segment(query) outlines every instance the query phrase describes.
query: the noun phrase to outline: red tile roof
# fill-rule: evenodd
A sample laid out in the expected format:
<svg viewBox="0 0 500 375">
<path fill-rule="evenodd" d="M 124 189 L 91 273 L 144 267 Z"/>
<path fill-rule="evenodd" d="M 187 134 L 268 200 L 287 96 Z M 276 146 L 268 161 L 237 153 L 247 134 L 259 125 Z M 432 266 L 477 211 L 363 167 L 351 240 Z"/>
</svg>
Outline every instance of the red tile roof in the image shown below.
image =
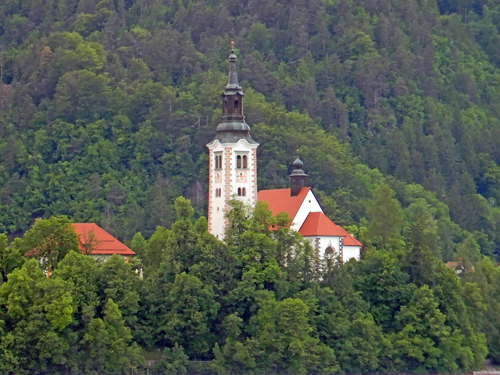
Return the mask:
<svg viewBox="0 0 500 375">
<path fill-rule="evenodd" d="M 335 224 L 322 212 L 310 212 L 299 231 L 303 236 L 332 236 L 343 237 L 345 236 L 345 232 L 342 228 Z"/>
<path fill-rule="evenodd" d="M 345 246 L 361 246 L 363 245 L 350 234 L 341 227 L 339 225 L 340 230 L 344 233 L 343 244 Z"/>
<path fill-rule="evenodd" d="M 88 238 L 88 233 L 92 231 L 96 238 L 97 246 L 90 254 L 109 255 L 115 254 L 124 255 L 136 255 L 133 251 L 97 225 L 93 223 L 72 223 L 73 226 L 79 238 L 81 251 L 85 251 L 85 243 Z"/>
<path fill-rule="evenodd" d="M 358 246 L 362 247 L 363 246 L 361 243 L 348 233 L 346 231 L 346 237 L 344 237 L 343 241 L 343 245 L 346 246 Z"/>
<path fill-rule="evenodd" d="M 448 262 L 447 261 L 446 266 L 449 268 L 455 268 L 459 266 L 460 264 L 461 266 L 461 262 L 450 262 L 452 261 Z"/>
<path fill-rule="evenodd" d="M 283 211 L 287 213 L 292 220 L 294 219 L 299 209 L 307 194 L 310 190 L 310 187 L 302 188 L 297 196 L 291 196 L 291 189 L 282 189 L 266 190 L 262 190 L 258 192 L 258 200 L 267 202 L 274 216 Z"/>
<path fill-rule="evenodd" d="M 362 244 L 358 241 L 340 226 L 333 223 L 324 213 L 320 212 L 310 212 L 299 231 L 303 236 L 330 236 L 343 237 L 343 245 L 348 246 L 362 246 Z"/>
<path fill-rule="evenodd" d="M 343 237 L 343 244 L 346 246 L 361 246 L 363 245 L 341 227 L 335 224 L 322 212 L 310 212 L 299 231 L 303 236 L 336 236 Z M 301 188 L 301 190 L 297 196 L 291 196 L 291 189 L 285 189 L 263 190 L 258 192 L 258 200 L 267 202 L 274 216 L 283 211 L 287 213 L 292 220 L 294 219 L 307 194 L 310 190 L 310 187 Z"/>
</svg>

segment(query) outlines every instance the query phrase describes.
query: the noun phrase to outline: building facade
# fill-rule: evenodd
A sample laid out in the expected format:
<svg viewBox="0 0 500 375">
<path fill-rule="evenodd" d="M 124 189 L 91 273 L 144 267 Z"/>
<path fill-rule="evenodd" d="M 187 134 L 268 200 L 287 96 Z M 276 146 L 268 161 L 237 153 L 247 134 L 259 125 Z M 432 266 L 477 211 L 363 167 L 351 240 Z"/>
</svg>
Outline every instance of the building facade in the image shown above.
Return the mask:
<svg viewBox="0 0 500 375">
<path fill-rule="evenodd" d="M 311 188 L 307 186 L 307 176 L 304 171 L 302 162 L 298 157 L 293 164 L 294 169 L 290 176 L 291 188 L 257 191 L 257 148 L 259 144 L 250 137 L 250 127 L 246 124 L 243 112 L 243 102 L 244 94 L 238 80 L 236 68 L 236 56 L 233 48 L 229 57 L 230 64 L 228 82 L 222 95 L 222 117 L 213 141 L 207 144 L 209 154 L 208 231 L 217 238 L 223 240 L 228 223 L 225 214 L 230 208 L 229 203 L 230 199 L 238 199 L 253 207 L 259 199 L 266 202 L 275 216 L 284 210 L 292 220 L 291 228 L 302 234 L 316 249 L 321 257 L 327 250 L 334 253 L 343 261 L 351 259 L 359 259 L 362 245 L 341 227 L 333 223 L 324 213 Z"/>
<path fill-rule="evenodd" d="M 257 174 L 256 151 L 259 144 L 250 137 L 250 127 L 246 124 L 243 113 L 243 103 L 244 93 L 238 81 L 236 66 L 237 59 L 233 48 L 229 58 L 230 65 L 228 82 L 222 95 L 222 114 L 221 123 L 217 126 L 216 138 L 207 145 L 209 152 L 208 232 L 220 239 L 223 239 L 227 222 L 225 214 L 229 208 L 228 202 L 232 199 L 239 199 L 253 207 L 257 200 Z"/>
</svg>

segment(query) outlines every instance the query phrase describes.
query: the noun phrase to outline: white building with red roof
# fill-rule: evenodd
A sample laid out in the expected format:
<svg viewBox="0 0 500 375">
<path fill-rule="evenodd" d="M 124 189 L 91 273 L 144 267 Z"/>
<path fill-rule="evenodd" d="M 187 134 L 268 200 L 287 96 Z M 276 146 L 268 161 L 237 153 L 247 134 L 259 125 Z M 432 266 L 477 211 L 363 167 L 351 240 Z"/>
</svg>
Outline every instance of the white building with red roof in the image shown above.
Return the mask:
<svg viewBox="0 0 500 375">
<path fill-rule="evenodd" d="M 228 202 L 235 197 L 252 206 L 259 200 L 267 202 L 274 215 L 284 211 L 292 219 L 291 228 L 302 234 L 318 251 L 321 256 L 329 246 L 344 261 L 354 258 L 359 259 L 362 245 L 341 227 L 333 223 L 324 213 L 311 188 L 306 186 L 307 176 L 302 169 L 303 164 L 298 157 L 294 164 L 294 169 L 291 175 L 291 189 L 264 190 L 257 193 L 257 148 L 259 144 L 250 137 L 250 128 L 246 122 L 243 113 L 243 90 L 239 84 L 236 69 L 236 56 L 233 48 L 229 57 L 230 68 L 228 82 L 222 95 L 222 118 L 213 141 L 208 144 L 209 153 L 208 232 L 222 240 L 228 224 L 225 214 L 230 207 Z"/>
<path fill-rule="evenodd" d="M 362 246 L 362 244 L 340 226 L 336 224 L 326 216 L 311 188 L 299 186 L 297 189 L 285 189 L 263 190 L 259 191 L 258 196 L 258 200 L 266 202 L 274 216 L 281 212 L 286 212 L 292 220 L 290 227 L 302 234 L 304 238 L 310 241 L 314 248 L 318 251 L 320 256 L 324 255 L 326 249 L 330 247 L 334 253 L 338 255 L 343 262 L 353 259 L 359 260 Z M 306 177 L 302 170 L 302 163 L 298 158 L 294 163 L 295 170 L 301 177 Z M 293 187 L 294 181 L 294 174 L 292 173 L 291 178 Z M 295 184 L 298 185 L 305 185 L 305 178 L 303 178 L 303 184 Z"/>
<path fill-rule="evenodd" d="M 111 256 L 117 254 L 123 257 L 128 262 L 130 256 L 136 255 L 133 251 L 117 239 L 96 224 L 94 223 L 73 223 L 72 225 L 78 236 L 80 250 L 82 253 L 90 255 L 99 260 L 105 260 Z"/>
<path fill-rule="evenodd" d="M 312 191 L 310 187 L 303 187 L 296 196 L 291 194 L 291 189 L 284 189 L 262 190 L 258 192 L 258 200 L 267 202 L 268 205 L 274 216 L 281 212 L 286 212 L 289 217 L 293 219 L 291 226 L 292 229 L 299 231 L 303 223 L 304 223 L 310 212 L 322 212 L 322 209 Z"/>
</svg>

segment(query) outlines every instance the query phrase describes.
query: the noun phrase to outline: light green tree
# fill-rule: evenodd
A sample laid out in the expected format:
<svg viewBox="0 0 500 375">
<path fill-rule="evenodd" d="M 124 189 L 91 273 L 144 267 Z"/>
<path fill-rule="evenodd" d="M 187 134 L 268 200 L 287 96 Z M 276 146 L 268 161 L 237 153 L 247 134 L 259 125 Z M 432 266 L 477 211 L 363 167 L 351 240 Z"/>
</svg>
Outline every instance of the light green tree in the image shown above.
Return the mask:
<svg viewBox="0 0 500 375">
<path fill-rule="evenodd" d="M 22 265 L 25 259 L 24 258 L 19 247 L 9 246 L 7 236 L 4 234 L 0 234 L 0 271 L 1 275 L 0 284 L 7 281 L 7 275 L 11 272 L 16 268 Z"/>
<path fill-rule="evenodd" d="M 73 228 L 69 219 L 65 216 L 55 216 L 48 219 L 40 219 L 36 220 L 33 226 L 24 234 L 23 238 L 14 242 L 13 246 L 17 248 L 24 254 L 30 257 L 38 259 L 43 270 L 51 272 L 56 268 L 58 263 L 72 250 L 78 252 L 79 248 L 77 235 Z"/>
<path fill-rule="evenodd" d="M 99 272 L 99 267 L 95 259 L 89 256 L 81 254 L 71 251 L 59 264 L 52 276 L 55 279 L 62 279 L 70 285 L 75 320 L 74 318 L 73 324 L 81 327 L 90 319 L 94 317 L 99 302 L 98 287 L 97 283 Z"/>
<path fill-rule="evenodd" d="M 377 247 L 382 248 L 401 245 L 401 232 L 403 228 L 403 212 L 399 203 L 394 197 L 394 191 L 386 184 L 381 184 L 375 191 L 372 205 L 367 208 L 366 212 L 369 219 L 366 236 L 369 241 Z"/>
<path fill-rule="evenodd" d="M 71 291 L 70 284 L 60 279 L 46 278 L 35 259 L 25 263 L 22 268 L 15 269 L 8 276 L 8 281 L 0 286 L 0 328 L 2 332 L 0 336 L 0 370 L 4 373 L 28 373 L 35 368 L 41 372 L 58 371 L 67 371 L 69 343 L 62 332 L 71 322 L 73 313 Z"/>
<path fill-rule="evenodd" d="M 143 236 L 141 232 L 137 232 L 133 237 L 131 241 L 131 249 L 135 252 L 137 257 L 143 259 L 147 248 L 147 242 Z"/>
</svg>

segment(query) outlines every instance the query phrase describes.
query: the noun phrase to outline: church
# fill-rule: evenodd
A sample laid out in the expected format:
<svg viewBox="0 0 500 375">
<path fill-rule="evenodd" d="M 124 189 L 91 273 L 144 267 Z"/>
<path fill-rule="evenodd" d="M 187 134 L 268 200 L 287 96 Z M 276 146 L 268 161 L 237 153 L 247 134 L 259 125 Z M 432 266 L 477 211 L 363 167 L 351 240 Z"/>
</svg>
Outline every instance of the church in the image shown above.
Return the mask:
<svg viewBox="0 0 500 375">
<path fill-rule="evenodd" d="M 360 257 L 362 244 L 342 228 L 331 221 L 325 214 L 311 188 L 307 186 L 307 175 L 303 169 L 303 163 L 298 157 L 293 164 L 293 171 L 290 176 L 291 188 L 257 191 L 257 148 L 259 144 L 250 136 L 250 128 L 243 115 L 243 102 L 244 94 L 238 80 L 236 65 L 237 58 L 233 47 L 229 59 L 230 66 L 228 80 L 222 95 L 222 114 L 221 123 L 217 126 L 215 138 L 208 144 L 209 156 L 208 231 L 217 238 L 223 239 L 227 222 L 225 214 L 230 208 L 228 201 L 235 197 L 253 207 L 258 200 L 266 202 L 274 215 L 284 211 L 292 218 L 291 229 L 298 231 L 323 256 L 327 247 L 334 251 L 343 262 Z"/>
</svg>

